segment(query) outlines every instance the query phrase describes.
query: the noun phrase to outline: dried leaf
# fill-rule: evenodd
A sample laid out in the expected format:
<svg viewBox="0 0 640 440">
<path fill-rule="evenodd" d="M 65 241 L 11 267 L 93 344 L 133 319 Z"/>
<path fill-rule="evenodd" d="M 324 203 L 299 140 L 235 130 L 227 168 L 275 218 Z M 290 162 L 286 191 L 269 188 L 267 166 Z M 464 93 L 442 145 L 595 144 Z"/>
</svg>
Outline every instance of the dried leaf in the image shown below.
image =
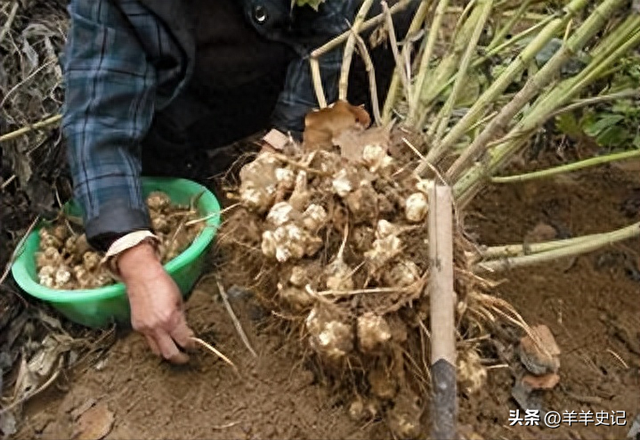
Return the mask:
<svg viewBox="0 0 640 440">
<path fill-rule="evenodd" d="M 22 47 L 22 51 L 26 57 L 29 65 L 29 69 L 28 72 L 25 72 L 25 76 L 29 74 L 39 67 L 39 56 L 37 52 L 30 44 L 26 38 L 24 38 Z"/>
<path fill-rule="evenodd" d="M 99 403 L 82 414 L 78 420 L 74 433 L 73 438 L 79 440 L 99 440 L 106 436 L 112 429 L 115 419 L 114 415 L 105 403 Z"/>
<path fill-rule="evenodd" d="M 32 397 L 32 393 L 40 387 L 55 373 L 56 369 L 61 369 L 64 363 L 61 357 L 70 347 L 70 337 L 62 335 L 48 335 L 42 343 L 42 347 L 28 361 L 23 357 L 14 389 L 13 402 L 22 401 Z"/>
<path fill-rule="evenodd" d="M 328 150 L 332 148 L 334 144 L 334 140 L 344 132 L 348 130 L 362 130 L 366 128 L 370 125 L 371 121 L 370 117 L 363 107 L 354 106 L 345 101 L 339 101 L 326 108 L 308 113 L 305 118 L 305 129 L 303 135 L 303 148 L 307 151 L 312 151 L 320 149 Z"/>
</svg>

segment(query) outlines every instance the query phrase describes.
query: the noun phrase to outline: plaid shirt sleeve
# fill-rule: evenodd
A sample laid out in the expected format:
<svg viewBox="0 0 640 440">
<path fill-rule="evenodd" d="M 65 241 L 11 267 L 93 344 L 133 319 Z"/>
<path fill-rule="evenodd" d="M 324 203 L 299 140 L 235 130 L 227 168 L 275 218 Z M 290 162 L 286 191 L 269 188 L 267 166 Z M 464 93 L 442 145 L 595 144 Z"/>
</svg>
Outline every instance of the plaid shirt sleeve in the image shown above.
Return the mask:
<svg viewBox="0 0 640 440">
<path fill-rule="evenodd" d="M 157 102 L 157 88 L 163 84 L 174 80 L 179 73 L 179 66 L 162 71 L 152 65 L 153 59 L 181 56 L 169 37 L 152 15 L 135 0 L 72 0 L 69 6 L 71 22 L 64 58 L 65 101 L 63 108 L 63 129 L 67 142 L 67 153 L 74 185 L 75 196 L 83 210 L 85 228 L 88 240 L 96 248 L 104 250 L 117 238 L 131 231 L 150 228 L 150 222 L 140 184 L 140 142 L 149 129 Z"/>
<path fill-rule="evenodd" d="M 304 129 L 304 117 L 310 110 L 319 107 L 313 86 L 308 54 L 290 62 L 284 87 L 279 97 L 272 116 L 272 124 L 281 131 L 290 132 L 299 137 Z M 327 0 L 320 7 L 317 13 L 305 16 L 305 21 L 298 25 L 304 28 L 314 30 L 313 42 L 318 46 L 309 47 L 309 52 L 328 41 L 348 30 L 351 23 L 362 0 Z M 338 84 L 343 54 L 342 45 L 322 56 L 318 59 L 324 92 L 329 103 L 335 102 L 338 96 Z"/>
</svg>

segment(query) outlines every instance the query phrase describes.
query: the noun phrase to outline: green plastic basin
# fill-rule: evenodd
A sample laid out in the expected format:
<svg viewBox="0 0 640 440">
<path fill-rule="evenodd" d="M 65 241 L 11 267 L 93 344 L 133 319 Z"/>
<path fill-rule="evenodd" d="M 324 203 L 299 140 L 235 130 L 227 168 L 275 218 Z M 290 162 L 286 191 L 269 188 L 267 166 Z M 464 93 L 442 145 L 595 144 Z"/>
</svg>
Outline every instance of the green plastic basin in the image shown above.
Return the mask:
<svg viewBox="0 0 640 440">
<path fill-rule="evenodd" d="M 38 251 L 40 239 L 37 228 L 24 240 L 21 252 L 12 267 L 12 274 L 19 286 L 28 294 L 49 304 L 70 320 L 79 324 L 94 328 L 106 327 L 115 322 L 121 325 L 130 325 L 130 312 L 128 298 L 125 291 L 125 286 L 121 283 L 94 289 L 74 290 L 57 290 L 48 288 L 38 283 L 34 254 Z M 142 188 L 145 196 L 154 191 L 164 191 L 174 203 L 187 204 L 201 193 L 196 206 L 200 216 L 212 215 L 206 222 L 206 226 L 193 243 L 178 256 L 163 266 L 176 282 L 184 296 L 190 292 L 203 271 L 206 258 L 206 252 L 213 240 L 220 224 L 220 206 L 218 201 L 210 191 L 201 185 L 186 179 L 142 177 Z M 77 204 L 72 201 L 65 206 L 66 212 L 80 216 L 81 212 Z"/>
</svg>

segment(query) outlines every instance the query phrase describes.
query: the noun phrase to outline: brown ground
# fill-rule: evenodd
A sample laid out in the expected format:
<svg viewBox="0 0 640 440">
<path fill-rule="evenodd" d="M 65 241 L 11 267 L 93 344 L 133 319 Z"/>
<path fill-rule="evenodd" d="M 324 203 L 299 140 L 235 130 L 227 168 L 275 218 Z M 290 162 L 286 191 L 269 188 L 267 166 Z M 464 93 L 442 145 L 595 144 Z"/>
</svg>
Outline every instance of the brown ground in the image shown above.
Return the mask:
<svg viewBox="0 0 640 440">
<path fill-rule="evenodd" d="M 134 334 L 122 335 L 100 365 L 68 376 L 58 387 L 34 398 L 25 408 L 24 426 L 16 438 L 69 438 L 84 419 L 108 426 L 114 421 L 107 439 L 204 438 L 318 438 L 337 439 L 392 438 L 381 422 L 363 426 L 351 420 L 336 398 L 315 381 L 298 354 L 274 328 L 260 328 L 253 312 L 239 300 L 232 302 L 259 356 L 254 360 L 240 340 L 222 303 L 218 302 L 212 280 L 202 282 L 188 303 L 188 318 L 197 333 L 233 359 L 240 371 L 240 377 L 228 366 L 205 351 L 197 353 L 188 367 L 176 368 L 160 362 L 150 354 L 141 338 Z M 563 260 L 501 274 L 509 281 L 499 286 L 496 293 L 513 304 L 530 324 L 548 324 L 561 349 L 560 385 L 543 396 L 546 409 L 558 411 L 626 411 L 626 427 L 565 426 L 555 430 L 508 425 L 509 411 L 518 407 L 510 396 L 513 379 L 508 369 L 490 369 L 489 384 L 478 395 L 460 400 L 460 422 L 487 439 L 624 439 L 635 416 L 640 412 L 640 280 L 632 280 L 629 274 L 639 275 L 640 239 L 570 260 Z M 479 197 L 466 221 L 468 228 L 478 233 L 479 241 L 486 244 L 518 243 L 540 223 L 553 226 L 561 236 L 599 232 L 621 227 L 639 218 L 623 214 L 621 207 L 640 185 L 640 180 L 630 172 L 625 179 L 607 169 L 576 174 L 572 178 L 498 187 Z M 95 402 L 92 412 L 79 415 Z"/>
</svg>

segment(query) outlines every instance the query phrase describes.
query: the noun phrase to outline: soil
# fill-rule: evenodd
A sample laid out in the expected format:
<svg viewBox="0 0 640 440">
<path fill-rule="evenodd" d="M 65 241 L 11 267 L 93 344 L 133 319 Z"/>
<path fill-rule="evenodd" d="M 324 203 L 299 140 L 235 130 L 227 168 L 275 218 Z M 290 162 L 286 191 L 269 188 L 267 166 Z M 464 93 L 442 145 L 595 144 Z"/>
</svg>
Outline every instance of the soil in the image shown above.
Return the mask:
<svg viewBox="0 0 640 440">
<path fill-rule="evenodd" d="M 319 438 L 336 439 L 393 438 L 382 421 L 366 423 L 352 421 L 338 393 L 323 386 L 306 367 L 304 355 L 297 350 L 296 335 L 286 335 L 245 298 L 237 297 L 231 303 L 259 356 L 254 359 L 242 343 L 210 277 L 204 278 L 187 302 L 188 320 L 198 335 L 232 358 L 240 374 L 207 351 L 198 350 L 187 367 L 174 367 L 161 362 L 150 353 L 141 336 L 123 331 L 102 361 L 88 369 L 70 372 L 57 386 L 33 398 L 25 407 L 23 425 L 16 438 L 24 439 L 89 438 L 103 428 L 107 439 L 202 438 Z M 595 422 L 551 429 L 527 426 L 509 426 L 509 411 L 519 409 L 511 394 L 514 378 L 509 368 L 491 368 L 487 385 L 476 395 L 460 397 L 460 422 L 472 438 L 497 439 L 624 439 L 640 408 L 640 239 L 635 239 L 582 256 L 506 272 L 494 276 L 505 280 L 494 292 L 514 305 L 530 325 L 547 324 L 561 349 L 560 383 L 552 390 L 542 393 L 543 407 L 550 411 L 625 412 L 626 426 L 595 427 Z M 638 220 L 638 211 L 624 210 L 640 186 L 637 172 L 624 173 L 607 167 L 578 173 L 563 178 L 493 187 L 476 199 L 465 221 L 468 230 L 477 235 L 478 242 L 489 245 L 532 241 L 547 236 L 566 237 L 617 229 Z M 85 427 L 91 421 L 94 431 Z"/>
</svg>

